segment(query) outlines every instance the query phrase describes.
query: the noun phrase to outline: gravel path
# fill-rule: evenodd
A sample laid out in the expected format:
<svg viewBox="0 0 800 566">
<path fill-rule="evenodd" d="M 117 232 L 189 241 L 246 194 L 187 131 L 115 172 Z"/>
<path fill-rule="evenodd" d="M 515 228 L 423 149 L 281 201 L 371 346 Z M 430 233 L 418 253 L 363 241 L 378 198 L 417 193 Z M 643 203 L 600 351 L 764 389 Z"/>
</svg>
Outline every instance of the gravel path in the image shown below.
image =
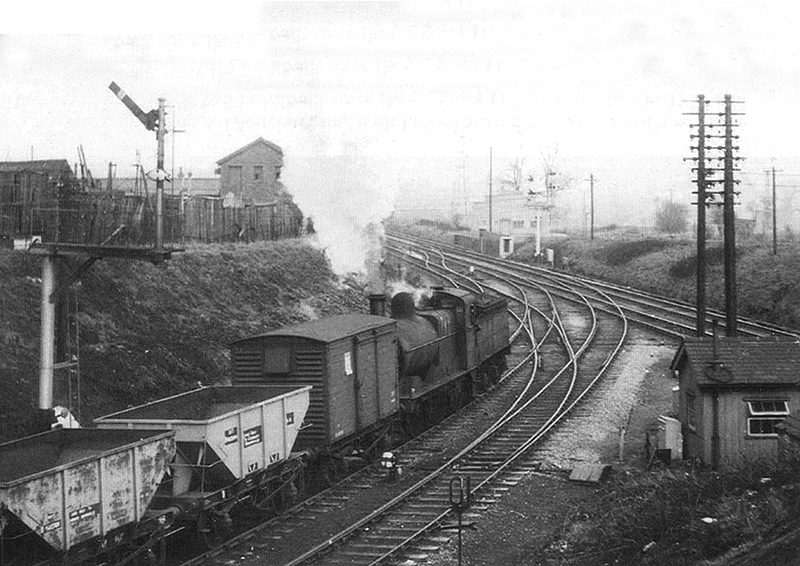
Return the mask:
<svg viewBox="0 0 800 566">
<path fill-rule="evenodd" d="M 470 516 L 475 528 L 463 531 L 462 564 L 472 566 L 531 566 L 543 564 L 539 559 L 539 552 L 568 519 L 571 507 L 597 494 L 597 487 L 567 481 L 568 474 L 577 462 L 610 463 L 616 472 L 637 470 L 644 466 L 644 445 L 647 432 L 657 421 L 659 415 L 668 414 L 672 406 L 672 389 L 677 383 L 670 375 L 669 364 L 677 348 L 677 342 L 666 342 L 636 332 L 598 387 L 576 411 L 575 415 L 548 438 L 542 448 L 543 453 L 542 472 L 529 474 L 499 501 L 486 510 Z M 407 563 L 428 566 L 453 566 L 458 564 L 457 537 L 453 536 L 448 544 L 438 553 L 420 561 Z M 625 440 L 620 461 L 620 428 L 626 426 Z"/>
</svg>

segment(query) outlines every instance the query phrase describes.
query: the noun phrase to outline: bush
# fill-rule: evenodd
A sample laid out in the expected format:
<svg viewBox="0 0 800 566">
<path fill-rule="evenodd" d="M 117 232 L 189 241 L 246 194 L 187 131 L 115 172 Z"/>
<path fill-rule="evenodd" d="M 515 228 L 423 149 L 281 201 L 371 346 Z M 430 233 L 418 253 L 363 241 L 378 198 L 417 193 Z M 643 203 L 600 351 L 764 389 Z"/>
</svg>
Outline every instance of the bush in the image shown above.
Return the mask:
<svg viewBox="0 0 800 566">
<path fill-rule="evenodd" d="M 620 474 L 606 485 L 599 501 L 581 504 L 574 509 L 560 536 L 547 547 L 546 554 L 554 563 L 587 565 L 614 563 L 628 563 L 671 566 L 677 563 L 692 563 L 717 557 L 745 541 L 760 538 L 777 524 L 794 515 L 800 506 L 800 497 L 794 484 L 798 470 L 796 466 L 768 464 L 720 475 L 707 470 L 699 471 L 691 468 L 663 469 L 637 475 Z"/>
<path fill-rule="evenodd" d="M 669 245 L 667 241 L 656 239 L 647 239 L 645 240 L 624 242 L 616 242 L 608 246 L 605 252 L 605 259 L 608 264 L 612 266 L 616 266 L 623 265 L 638 257 L 661 250 Z"/>
<path fill-rule="evenodd" d="M 656 229 L 661 232 L 668 234 L 677 234 L 685 232 L 688 224 L 688 216 L 689 208 L 687 204 L 668 201 L 664 201 L 658 206 L 655 219 Z"/>
<path fill-rule="evenodd" d="M 678 278 L 684 278 L 696 275 L 697 265 L 697 256 L 695 254 L 682 259 L 672 264 L 669 269 L 669 275 Z M 706 249 L 706 265 L 711 266 L 724 264 L 724 247 L 715 247 Z"/>
</svg>

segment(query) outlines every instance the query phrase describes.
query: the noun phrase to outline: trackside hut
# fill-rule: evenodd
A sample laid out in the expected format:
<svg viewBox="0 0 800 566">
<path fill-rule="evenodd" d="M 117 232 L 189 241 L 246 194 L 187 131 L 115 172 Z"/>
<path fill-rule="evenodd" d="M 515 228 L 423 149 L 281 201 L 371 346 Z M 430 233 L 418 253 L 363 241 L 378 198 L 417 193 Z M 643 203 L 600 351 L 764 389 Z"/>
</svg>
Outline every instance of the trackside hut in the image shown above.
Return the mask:
<svg viewBox="0 0 800 566">
<path fill-rule="evenodd" d="M 683 338 L 670 366 L 679 379 L 679 419 L 682 423 L 684 458 L 695 458 L 717 469 L 733 469 L 758 460 L 775 460 L 778 456 L 778 426 L 790 415 L 800 415 L 800 341 L 789 338 L 758 338 L 727 337 L 723 338 Z"/>
</svg>

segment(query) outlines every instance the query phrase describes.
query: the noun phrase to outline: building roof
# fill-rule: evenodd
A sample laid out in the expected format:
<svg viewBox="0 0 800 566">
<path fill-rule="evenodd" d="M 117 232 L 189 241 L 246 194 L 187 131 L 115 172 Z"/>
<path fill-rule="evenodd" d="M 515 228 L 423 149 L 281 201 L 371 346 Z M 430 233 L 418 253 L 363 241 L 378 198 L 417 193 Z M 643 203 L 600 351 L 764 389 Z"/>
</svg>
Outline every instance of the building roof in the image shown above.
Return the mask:
<svg viewBox="0 0 800 566">
<path fill-rule="evenodd" d="M 281 147 L 274 143 L 264 139 L 262 136 L 252 142 L 228 155 L 220 159 L 215 163 L 221 164 L 233 158 L 249 149 L 254 146 L 258 144 L 264 144 L 271 148 L 277 152 L 282 156 L 283 154 Z"/>
<path fill-rule="evenodd" d="M 751 338 L 747 337 L 727 337 L 705 338 L 685 337 L 682 341 L 670 365 L 672 371 L 691 365 L 699 387 L 765 386 L 800 386 L 800 340 L 784 337 Z"/>
<path fill-rule="evenodd" d="M 66 170 L 72 171 L 70 164 L 66 159 L 52 159 L 50 160 L 12 161 L 0 162 L 0 172 L 27 171 L 42 171 L 60 173 Z"/>
<path fill-rule="evenodd" d="M 261 341 L 284 337 L 291 337 L 304 338 L 326 343 L 330 343 L 357 333 L 395 324 L 396 320 L 386 317 L 362 314 L 345 314 L 311 321 L 283 328 L 263 334 L 234 342 L 234 344 L 249 341 Z"/>
</svg>

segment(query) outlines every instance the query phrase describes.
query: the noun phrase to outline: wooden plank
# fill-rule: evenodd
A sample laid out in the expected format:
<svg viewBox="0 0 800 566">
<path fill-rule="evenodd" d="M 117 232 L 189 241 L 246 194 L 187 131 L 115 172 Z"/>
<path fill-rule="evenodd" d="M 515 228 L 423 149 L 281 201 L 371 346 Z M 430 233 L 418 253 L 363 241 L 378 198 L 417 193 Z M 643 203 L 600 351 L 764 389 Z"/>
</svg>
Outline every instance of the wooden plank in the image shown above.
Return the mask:
<svg viewBox="0 0 800 566">
<path fill-rule="evenodd" d="M 611 465 L 592 463 L 578 463 L 573 469 L 568 480 L 573 481 L 587 483 L 601 483 L 605 478 L 611 469 Z"/>
</svg>

